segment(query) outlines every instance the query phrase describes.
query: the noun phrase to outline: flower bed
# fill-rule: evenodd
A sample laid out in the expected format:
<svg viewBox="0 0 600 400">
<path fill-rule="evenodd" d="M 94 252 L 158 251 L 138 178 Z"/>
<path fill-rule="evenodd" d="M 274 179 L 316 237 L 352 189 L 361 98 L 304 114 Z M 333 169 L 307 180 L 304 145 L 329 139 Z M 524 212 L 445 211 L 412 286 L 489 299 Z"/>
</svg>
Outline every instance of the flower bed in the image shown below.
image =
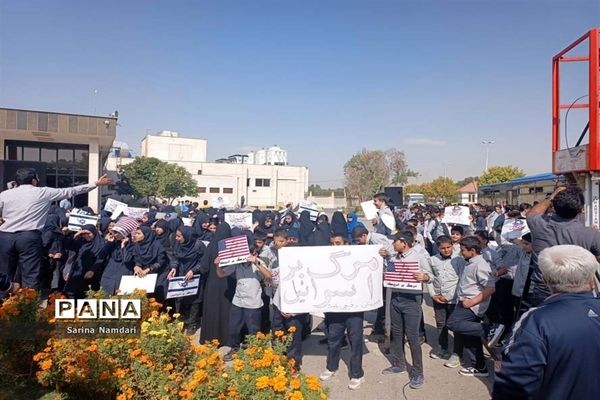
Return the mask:
<svg viewBox="0 0 600 400">
<path fill-rule="evenodd" d="M 327 393 L 315 376 L 308 376 L 295 372 L 293 362 L 285 357 L 284 352 L 291 339 L 290 334 L 279 331 L 271 335 L 258 334 L 247 338 L 247 346 L 238 352 L 231 363 L 225 364 L 218 350 L 218 343 L 192 344 L 183 331 L 183 324 L 176 313 L 172 316 L 158 311 L 160 306 L 153 299 L 147 300 L 143 293 L 136 293 L 128 298 L 141 298 L 143 317 L 140 337 L 133 339 L 48 339 L 46 343 L 27 344 L 23 342 L 7 351 L 0 352 L 0 364 L 19 358 L 25 358 L 30 366 L 32 359 L 37 370 L 34 375 L 42 385 L 53 388 L 73 398 L 174 400 L 179 399 L 236 399 L 269 400 L 281 399 L 306 400 L 327 399 Z M 10 321 L 18 316 L 32 319 L 49 318 L 52 323 L 53 312 L 52 300 L 45 311 L 39 308 L 39 296 L 33 292 L 23 290 L 0 306 L 0 317 Z M 29 349 L 26 357 L 14 353 L 24 347 Z M 89 293 L 88 297 L 104 298 L 104 293 Z"/>
</svg>

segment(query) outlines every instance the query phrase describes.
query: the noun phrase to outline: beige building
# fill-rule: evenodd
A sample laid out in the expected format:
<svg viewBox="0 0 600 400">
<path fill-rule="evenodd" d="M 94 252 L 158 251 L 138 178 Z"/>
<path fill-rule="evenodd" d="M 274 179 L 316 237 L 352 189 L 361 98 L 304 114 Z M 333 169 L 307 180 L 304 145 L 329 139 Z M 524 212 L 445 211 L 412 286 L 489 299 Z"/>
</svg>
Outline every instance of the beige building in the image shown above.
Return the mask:
<svg viewBox="0 0 600 400">
<path fill-rule="evenodd" d="M 32 166 L 37 169 L 43 184 L 50 187 L 67 187 L 97 180 L 102 173 L 104 164 L 116 135 L 117 113 L 106 117 L 27 110 L 0 108 L 0 160 L 2 160 L 2 190 L 6 187 L 6 181 L 12 180 L 15 168 Z M 75 206 L 88 205 L 98 211 L 101 196 L 97 189 L 87 194 L 78 196 L 72 201 Z"/>
<path fill-rule="evenodd" d="M 261 165 L 244 163 L 242 158 L 236 162 L 207 162 L 207 139 L 184 138 L 180 137 L 177 132 L 167 131 L 162 131 L 154 135 L 147 135 L 141 142 L 141 156 L 154 157 L 166 162 L 177 164 L 185 168 L 194 178 L 198 183 L 199 191 L 196 197 L 184 198 L 201 203 L 206 200 L 211 204 L 224 204 L 230 206 L 240 206 L 243 202 L 244 206 L 269 207 L 283 206 L 289 202 L 296 203 L 306 198 L 308 187 L 308 168 L 301 166 L 277 165 Z M 131 162 L 133 158 L 121 156 L 123 152 L 119 152 L 121 157 L 109 157 L 107 164 L 107 170 L 118 170 L 119 166 L 125 165 Z"/>
</svg>

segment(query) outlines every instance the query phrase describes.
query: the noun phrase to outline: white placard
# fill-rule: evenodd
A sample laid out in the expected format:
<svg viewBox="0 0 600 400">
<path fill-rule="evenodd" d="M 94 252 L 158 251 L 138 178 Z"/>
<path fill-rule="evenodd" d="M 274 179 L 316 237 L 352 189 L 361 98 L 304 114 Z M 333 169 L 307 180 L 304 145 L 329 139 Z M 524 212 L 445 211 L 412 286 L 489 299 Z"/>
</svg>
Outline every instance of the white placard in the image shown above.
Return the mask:
<svg viewBox="0 0 600 400">
<path fill-rule="evenodd" d="M 470 225 L 470 212 L 469 207 L 461 206 L 451 206 L 445 207 L 444 216 L 442 222 L 447 224 Z"/>
<path fill-rule="evenodd" d="M 509 240 L 520 239 L 524 235 L 530 232 L 528 225 L 525 219 L 505 219 L 501 232 L 502 238 Z"/>
<path fill-rule="evenodd" d="M 229 207 L 230 203 L 229 198 L 220 196 L 212 199 L 211 204 L 212 202 L 212 207 L 219 209 Z"/>
<path fill-rule="evenodd" d="M 194 275 L 189 281 L 185 282 L 183 277 L 175 277 L 169 280 L 169 281 L 166 299 L 184 297 L 194 295 L 196 295 L 198 292 L 200 281 L 200 275 Z"/>
<path fill-rule="evenodd" d="M 300 201 L 299 206 L 298 213 L 300 213 L 303 211 L 308 211 L 310 215 L 310 219 L 313 223 L 317 220 L 319 213 L 316 203 L 310 201 L 306 201 L 302 200 L 304 201 Z"/>
<path fill-rule="evenodd" d="M 368 201 L 362 202 L 360 204 L 366 219 L 371 220 L 376 218 L 378 214 L 378 212 L 377 208 L 372 200 Z"/>
<path fill-rule="evenodd" d="M 113 199 L 112 198 L 108 198 L 104 207 L 104 210 L 113 213 L 117 207 L 121 206 L 127 208 L 127 204 Z"/>
<path fill-rule="evenodd" d="M 252 230 L 253 226 L 252 217 L 252 213 L 225 213 L 224 218 L 225 222 L 229 224 L 231 228 L 237 227 L 243 230 Z"/>
<path fill-rule="evenodd" d="M 128 207 L 125 203 L 125 205 L 118 205 L 112 213 L 111 218 L 113 220 L 117 220 L 121 215 L 126 213 Z"/>
<path fill-rule="evenodd" d="M 128 207 L 125 211 L 125 215 L 138 220 L 142 218 L 144 214 L 150 211 L 146 208 Z"/>
<path fill-rule="evenodd" d="M 193 224 L 193 220 L 191 218 L 181 217 L 184 227 L 185 226 L 191 227 Z"/>
<path fill-rule="evenodd" d="M 71 231 L 79 231 L 85 225 L 90 225 L 97 226 L 98 217 L 90 215 L 84 214 L 71 213 L 68 220 L 68 229 Z"/>
<path fill-rule="evenodd" d="M 357 246 L 284 247 L 279 252 L 279 285 L 281 297 L 281 311 L 287 313 L 357 312 L 377 309 L 383 305 L 382 286 L 383 272 L 383 260 L 379 253 L 381 246 L 375 245 Z"/>
<path fill-rule="evenodd" d="M 154 293 L 156 285 L 157 278 L 157 274 L 148 274 L 144 277 L 140 277 L 133 275 L 126 275 L 122 276 L 119 287 L 119 294 L 129 294 L 133 293 L 136 289 L 140 290 L 144 290 L 148 293 Z"/>
</svg>

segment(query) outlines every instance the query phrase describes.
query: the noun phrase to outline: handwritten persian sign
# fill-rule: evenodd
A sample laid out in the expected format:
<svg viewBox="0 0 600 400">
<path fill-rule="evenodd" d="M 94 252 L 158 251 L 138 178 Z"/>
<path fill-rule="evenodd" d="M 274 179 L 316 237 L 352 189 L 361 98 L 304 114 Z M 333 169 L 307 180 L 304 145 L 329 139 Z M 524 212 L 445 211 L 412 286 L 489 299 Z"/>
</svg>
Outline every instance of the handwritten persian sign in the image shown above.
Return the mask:
<svg viewBox="0 0 600 400">
<path fill-rule="evenodd" d="M 445 207 L 444 216 L 442 222 L 448 224 L 470 225 L 470 212 L 469 207 L 461 206 L 451 206 Z"/>
<path fill-rule="evenodd" d="M 224 216 L 225 222 L 229 224 L 231 228 L 237 227 L 243 230 L 252 230 L 253 226 L 252 217 L 252 213 L 225 213 Z"/>
<path fill-rule="evenodd" d="M 528 225 L 525 219 L 506 219 L 504 222 L 501 233 L 502 238 L 509 240 L 520 239 L 524 235 L 530 232 Z"/>
<path fill-rule="evenodd" d="M 373 245 L 358 246 L 286 247 L 279 250 L 279 284 L 281 299 L 281 312 L 289 313 L 356 312 L 377 309 L 383 305 L 382 287 L 383 271 L 383 261 L 378 252 L 381 246 Z"/>
</svg>

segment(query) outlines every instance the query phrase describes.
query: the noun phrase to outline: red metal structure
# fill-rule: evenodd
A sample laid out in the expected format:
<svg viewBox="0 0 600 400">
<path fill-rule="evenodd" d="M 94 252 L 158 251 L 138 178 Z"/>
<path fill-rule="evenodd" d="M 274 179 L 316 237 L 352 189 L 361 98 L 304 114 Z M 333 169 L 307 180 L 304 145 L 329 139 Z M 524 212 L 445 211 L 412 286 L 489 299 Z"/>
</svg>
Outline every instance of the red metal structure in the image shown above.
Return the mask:
<svg viewBox="0 0 600 400">
<path fill-rule="evenodd" d="M 600 55 L 599 40 L 600 28 L 593 28 L 552 58 L 552 137 L 553 173 L 558 174 L 563 174 L 571 172 L 600 172 L 600 136 L 599 132 L 600 114 L 599 92 L 600 88 Z M 563 104 L 560 97 L 561 79 L 560 70 L 563 62 L 584 62 L 588 64 L 589 79 L 587 97 L 588 103 Z M 587 108 L 589 113 L 588 124 L 574 147 L 560 149 L 560 143 L 561 117 L 568 109 Z M 576 50 L 580 50 L 587 47 L 585 55 L 570 55 Z M 587 144 L 581 145 L 582 140 L 589 131 L 589 139 Z"/>
</svg>

